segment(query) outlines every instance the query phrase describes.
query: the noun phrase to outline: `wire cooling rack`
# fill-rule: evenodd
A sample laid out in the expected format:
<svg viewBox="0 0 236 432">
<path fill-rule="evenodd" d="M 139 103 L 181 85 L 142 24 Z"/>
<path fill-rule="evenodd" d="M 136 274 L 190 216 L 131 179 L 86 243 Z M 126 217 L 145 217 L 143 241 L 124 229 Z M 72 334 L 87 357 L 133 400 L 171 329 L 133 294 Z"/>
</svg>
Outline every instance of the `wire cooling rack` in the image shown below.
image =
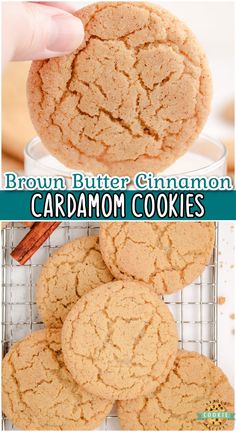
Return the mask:
<svg viewBox="0 0 236 432">
<path fill-rule="evenodd" d="M 71 240 L 80 236 L 97 234 L 99 227 L 98 223 L 67 222 L 61 224 L 42 247 L 37 252 L 27 264 L 21 266 L 11 258 L 10 253 L 28 231 L 21 223 L 10 223 L 3 229 L 2 236 L 3 258 L 2 297 L 3 301 L 2 314 L 2 350 L 4 356 L 13 343 L 30 332 L 43 327 L 39 317 L 35 300 L 35 285 L 43 263 L 58 247 Z M 217 303 L 218 249 L 218 227 L 216 223 L 216 239 L 211 260 L 200 277 L 196 281 L 180 292 L 164 297 L 164 301 L 169 307 L 175 318 L 177 324 L 179 337 L 179 347 L 187 350 L 196 351 L 208 356 L 217 364 Z M 98 430 L 118 430 L 119 426 L 115 411 L 112 411 Z M 2 430 L 13 430 L 12 424 L 2 415 Z"/>
</svg>

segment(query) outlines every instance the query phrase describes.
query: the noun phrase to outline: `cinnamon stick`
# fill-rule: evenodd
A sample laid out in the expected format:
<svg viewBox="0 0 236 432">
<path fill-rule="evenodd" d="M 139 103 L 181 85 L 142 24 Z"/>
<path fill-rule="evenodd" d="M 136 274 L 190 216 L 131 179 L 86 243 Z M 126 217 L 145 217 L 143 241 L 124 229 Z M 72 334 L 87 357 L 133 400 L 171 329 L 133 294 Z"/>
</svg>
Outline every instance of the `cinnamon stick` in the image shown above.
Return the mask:
<svg viewBox="0 0 236 432">
<path fill-rule="evenodd" d="M 30 230 L 16 247 L 12 252 L 11 255 L 18 263 L 22 265 L 26 263 L 34 254 L 47 239 L 58 226 L 62 222 L 37 222 L 32 225 Z"/>
</svg>

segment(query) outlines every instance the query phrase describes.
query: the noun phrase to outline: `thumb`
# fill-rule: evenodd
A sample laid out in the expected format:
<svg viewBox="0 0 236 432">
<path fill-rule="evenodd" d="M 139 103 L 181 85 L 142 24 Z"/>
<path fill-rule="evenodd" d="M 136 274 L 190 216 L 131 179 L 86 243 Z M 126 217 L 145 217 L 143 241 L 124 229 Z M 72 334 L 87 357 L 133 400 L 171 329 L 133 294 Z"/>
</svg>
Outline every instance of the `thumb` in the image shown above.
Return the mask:
<svg viewBox="0 0 236 432">
<path fill-rule="evenodd" d="M 82 43 L 84 35 L 83 26 L 80 19 L 61 9 L 36 3 L 26 2 L 22 3 L 10 2 L 7 5 L 4 1 L 3 14 L 3 37 L 7 44 L 7 48 L 3 45 L 3 56 L 8 60 L 28 60 L 41 59 L 63 55 L 72 51 L 77 48 Z"/>
</svg>

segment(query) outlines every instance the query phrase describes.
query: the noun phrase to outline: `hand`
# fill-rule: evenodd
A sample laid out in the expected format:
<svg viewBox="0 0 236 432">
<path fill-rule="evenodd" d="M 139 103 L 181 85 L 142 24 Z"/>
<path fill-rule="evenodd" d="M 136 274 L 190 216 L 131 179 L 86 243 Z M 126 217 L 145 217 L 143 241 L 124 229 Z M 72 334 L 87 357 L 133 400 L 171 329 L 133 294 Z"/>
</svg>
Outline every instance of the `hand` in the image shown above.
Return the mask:
<svg viewBox="0 0 236 432">
<path fill-rule="evenodd" d="M 73 16 L 72 13 L 77 9 L 69 3 L 61 2 L 9 2 L 5 1 L 2 5 L 2 13 L 3 33 L 2 37 L 3 43 L 2 52 L 4 65 L 10 60 L 26 60 L 43 59 L 63 55 L 73 51 L 82 43 L 84 35 L 83 26 L 79 18 Z"/>
</svg>

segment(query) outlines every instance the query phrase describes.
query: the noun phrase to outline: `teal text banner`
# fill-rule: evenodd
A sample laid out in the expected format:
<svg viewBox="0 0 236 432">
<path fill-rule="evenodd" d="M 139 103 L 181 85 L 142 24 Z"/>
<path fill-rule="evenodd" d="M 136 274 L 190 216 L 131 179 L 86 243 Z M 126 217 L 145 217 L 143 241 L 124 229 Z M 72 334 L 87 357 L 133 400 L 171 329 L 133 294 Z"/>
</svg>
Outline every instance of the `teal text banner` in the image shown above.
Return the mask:
<svg viewBox="0 0 236 432">
<path fill-rule="evenodd" d="M 134 220 L 236 220 L 236 191 L 181 191 L 177 190 L 169 191 L 142 191 L 131 190 L 125 191 L 77 191 L 71 190 L 63 191 L 6 191 L 2 190 L 0 193 L 0 220 L 18 221 L 31 220 Z"/>
</svg>

